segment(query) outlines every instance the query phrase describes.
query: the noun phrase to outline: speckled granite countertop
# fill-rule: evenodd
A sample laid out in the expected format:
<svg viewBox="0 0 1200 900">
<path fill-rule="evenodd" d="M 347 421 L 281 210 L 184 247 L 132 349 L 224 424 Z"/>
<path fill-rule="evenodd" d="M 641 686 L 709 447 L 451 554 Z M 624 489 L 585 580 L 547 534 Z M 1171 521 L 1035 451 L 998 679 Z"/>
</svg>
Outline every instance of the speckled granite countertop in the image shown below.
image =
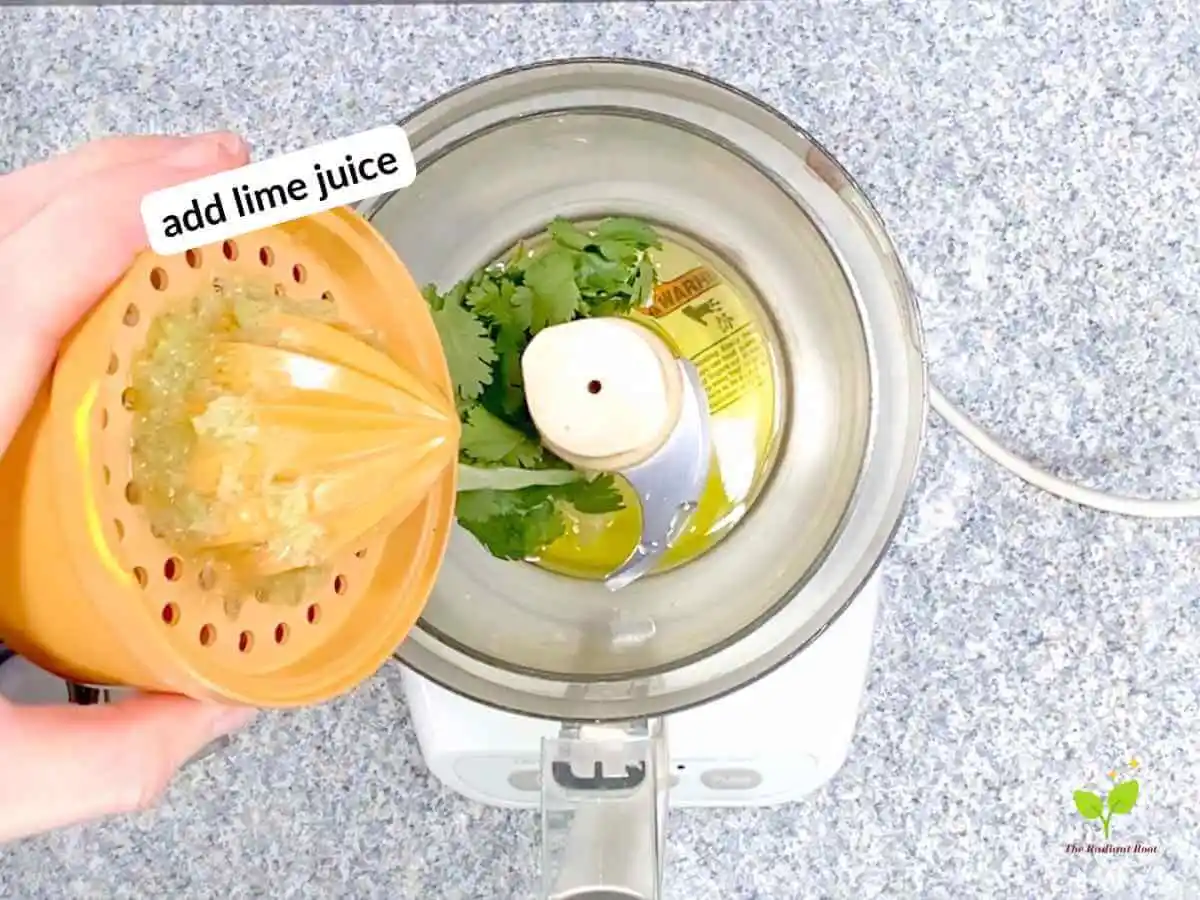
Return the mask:
<svg viewBox="0 0 1200 900">
<path fill-rule="evenodd" d="M 238 128 L 263 155 L 385 123 L 448 88 L 501 67 L 560 55 L 619 54 L 689 65 L 759 94 L 811 129 L 860 178 L 887 220 L 922 296 L 933 374 L 944 390 L 1017 448 L 1059 472 L 1100 486 L 1153 495 L 1200 491 L 1195 398 L 1200 375 L 1200 36 L 1196 15 L 1135 1 L 797 0 L 786 2 L 353 8 L 7 9 L 0 14 L 0 169 L 106 132 Z M 1038 494 L 988 463 L 935 419 L 914 502 L 884 571 L 889 586 L 858 735 L 845 769 L 809 802 L 780 810 L 674 814 L 668 897 L 689 900 L 769 898 L 1193 898 L 1200 889 L 1200 523 L 1144 522 L 1092 514 Z M 183 773 L 159 811 L 0 848 L 0 896 L 19 898 L 512 898 L 532 895 L 536 861 L 532 816 L 485 810 L 448 794 L 423 771 L 392 669 L 349 698 L 320 709 L 264 717 L 225 754 Z M 1161 848 L 1155 858 L 1077 858 L 1063 851 L 1085 826 L 1071 806 L 1071 790 L 1133 752 L 1143 760 L 1142 797 L 1121 831 Z"/>
</svg>

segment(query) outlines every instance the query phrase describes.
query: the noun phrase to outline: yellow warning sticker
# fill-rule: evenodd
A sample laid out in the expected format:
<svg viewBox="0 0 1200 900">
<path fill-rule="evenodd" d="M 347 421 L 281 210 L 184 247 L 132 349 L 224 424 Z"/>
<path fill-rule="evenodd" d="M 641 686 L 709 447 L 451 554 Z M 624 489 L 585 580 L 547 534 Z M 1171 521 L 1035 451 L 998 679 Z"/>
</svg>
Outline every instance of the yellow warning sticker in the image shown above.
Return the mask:
<svg viewBox="0 0 1200 900">
<path fill-rule="evenodd" d="M 747 323 L 739 326 L 707 347 L 693 358 L 703 382 L 712 413 L 716 414 L 730 407 L 749 393 L 770 386 L 770 362 L 761 338 Z"/>
<path fill-rule="evenodd" d="M 721 284 L 721 278 L 708 266 L 696 266 L 670 281 L 657 285 L 654 291 L 653 304 L 643 311 L 652 317 L 661 318 L 703 295 Z"/>
<path fill-rule="evenodd" d="M 692 266 L 677 277 L 662 282 L 656 287 L 653 305 L 645 310 L 670 337 L 681 354 L 696 365 L 704 385 L 712 414 L 719 413 L 751 394 L 756 394 L 760 403 L 770 407 L 773 390 L 771 364 L 763 333 L 751 316 L 745 302 L 723 278 L 707 265 Z"/>
</svg>

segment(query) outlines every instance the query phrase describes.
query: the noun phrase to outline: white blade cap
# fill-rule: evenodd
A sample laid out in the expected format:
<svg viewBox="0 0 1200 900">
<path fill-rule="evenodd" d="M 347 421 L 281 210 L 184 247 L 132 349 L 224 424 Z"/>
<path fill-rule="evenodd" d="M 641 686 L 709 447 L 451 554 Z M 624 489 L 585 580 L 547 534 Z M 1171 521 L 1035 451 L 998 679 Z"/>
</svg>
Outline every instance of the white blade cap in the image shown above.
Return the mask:
<svg viewBox="0 0 1200 900">
<path fill-rule="evenodd" d="M 625 319 L 581 319 L 544 329 L 533 338 L 522 357 L 525 397 L 535 426 L 550 449 L 578 468 L 596 471 L 617 471 L 635 466 L 651 457 L 663 445 L 680 418 L 684 385 L 679 368 L 668 346 L 651 331 Z"/>
</svg>

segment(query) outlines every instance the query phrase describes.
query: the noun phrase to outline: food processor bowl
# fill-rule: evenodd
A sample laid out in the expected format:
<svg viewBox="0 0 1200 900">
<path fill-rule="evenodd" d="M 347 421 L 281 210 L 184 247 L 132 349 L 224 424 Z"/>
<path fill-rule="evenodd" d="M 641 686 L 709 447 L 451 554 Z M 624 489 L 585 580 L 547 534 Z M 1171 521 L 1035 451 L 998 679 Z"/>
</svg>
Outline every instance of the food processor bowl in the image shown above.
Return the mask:
<svg viewBox="0 0 1200 900">
<path fill-rule="evenodd" d="M 926 370 L 918 313 L 911 289 L 876 214 L 844 170 L 809 136 L 777 112 L 731 87 L 666 66 L 622 60 L 570 60 L 508 71 L 458 89 L 414 113 L 404 124 L 418 164 L 414 185 L 359 207 L 421 281 L 445 289 L 539 230 L 553 217 L 637 216 L 698 247 L 746 282 L 776 375 L 777 432 L 767 479 L 745 502 L 745 516 L 725 537 L 693 561 L 613 593 L 601 583 L 557 574 L 531 564 L 496 560 L 465 531 L 456 527 L 438 580 L 421 620 L 398 651 L 399 659 L 436 683 L 484 703 L 531 716 L 580 721 L 619 721 L 667 713 L 717 698 L 771 671 L 816 638 L 852 599 L 876 567 L 900 520 L 920 451 L 926 416 Z"/>
</svg>

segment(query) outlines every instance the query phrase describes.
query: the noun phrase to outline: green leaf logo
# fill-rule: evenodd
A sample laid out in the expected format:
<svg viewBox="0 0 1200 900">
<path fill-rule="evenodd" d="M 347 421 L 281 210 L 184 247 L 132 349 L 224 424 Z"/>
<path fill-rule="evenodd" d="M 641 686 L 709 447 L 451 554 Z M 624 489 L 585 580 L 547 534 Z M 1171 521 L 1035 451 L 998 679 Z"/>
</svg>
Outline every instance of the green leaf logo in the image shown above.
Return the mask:
<svg viewBox="0 0 1200 900">
<path fill-rule="evenodd" d="M 1074 792 L 1074 801 L 1078 810 L 1083 817 L 1090 820 L 1099 818 L 1103 815 L 1104 801 L 1094 792 L 1078 790 Z"/>
<path fill-rule="evenodd" d="M 1136 779 L 1116 784 L 1109 793 L 1107 799 L 1108 807 L 1111 813 L 1124 815 L 1130 813 L 1136 803 L 1139 793 L 1139 785 Z"/>
<path fill-rule="evenodd" d="M 1096 792 L 1085 790 L 1076 790 L 1073 795 L 1075 805 L 1082 818 L 1089 820 L 1099 820 L 1103 828 L 1104 839 L 1109 839 L 1112 815 L 1125 815 L 1130 813 L 1136 804 L 1139 794 L 1139 783 L 1135 780 L 1128 781 L 1116 781 L 1103 799 Z M 1117 771 L 1109 772 L 1110 778 L 1118 779 Z"/>
</svg>

